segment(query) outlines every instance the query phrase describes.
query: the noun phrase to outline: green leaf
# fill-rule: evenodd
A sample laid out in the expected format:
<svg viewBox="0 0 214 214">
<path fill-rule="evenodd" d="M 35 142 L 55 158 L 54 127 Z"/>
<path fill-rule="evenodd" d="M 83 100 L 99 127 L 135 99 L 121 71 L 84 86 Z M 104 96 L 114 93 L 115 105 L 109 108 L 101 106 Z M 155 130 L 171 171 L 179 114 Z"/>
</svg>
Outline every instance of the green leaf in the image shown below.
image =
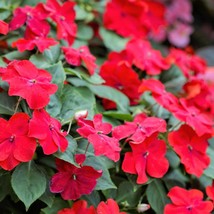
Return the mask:
<svg viewBox="0 0 214 214">
<path fill-rule="evenodd" d="M 78 25 L 78 27 L 77 38 L 81 40 L 90 40 L 93 36 L 93 32 L 92 28 L 86 25 L 80 25 L 82 24 Z"/>
<path fill-rule="evenodd" d="M 128 114 L 117 111 L 105 111 L 107 112 L 103 112 L 103 113 L 104 116 L 108 116 L 119 120 L 132 121 L 133 119 L 131 115 L 132 114 Z"/>
<path fill-rule="evenodd" d="M 54 83 L 58 85 L 58 88 L 57 93 L 61 94 L 64 83 L 66 77 L 63 66 L 60 60 L 59 62 L 45 69 L 50 72 L 52 76 L 52 83 Z"/>
<path fill-rule="evenodd" d="M 107 158 L 100 156 L 95 156 L 89 155 L 91 156 L 87 156 L 87 158 L 85 162 L 84 161 L 84 165 L 88 165 L 91 166 L 97 170 L 102 170 L 102 176 L 98 179 L 97 184 L 95 188 L 95 190 L 101 190 L 112 189 L 116 189 L 116 187 L 114 183 L 112 181 L 109 173 L 108 168 L 105 162 L 105 161 Z"/>
<path fill-rule="evenodd" d="M 179 166 L 180 162 L 180 160 L 176 153 L 172 150 L 167 150 L 167 152 L 166 156 L 169 161 L 171 167 L 173 168 L 177 168 Z"/>
<path fill-rule="evenodd" d="M 119 184 L 116 200 L 117 202 L 127 206 L 134 207 L 138 204 L 140 199 L 141 193 L 141 189 L 139 188 L 134 188 L 134 187 L 130 182 L 126 181 L 123 182 Z"/>
<path fill-rule="evenodd" d="M 164 187 L 162 182 L 161 181 L 156 179 L 157 180 L 153 180 L 148 186 L 146 190 L 146 193 L 148 201 L 151 206 L 152 209 L 158 214 L 163 214 L 163 211 L 165 206 L 168 201 L 168 199 L 166 195 L 166 191 Z"/>
<path fill-rule="evenodd" d="M 0 175 L 0 201 L 1 201 L 7 196 L 11 189 L 11 183 L 10 185 L 11 175 L 7 172 L 6 172 Z"/>
<path fill-rule="evenodd" d="M 88 89 L 84 87 L 73 87 L 69 85 L 65 85 L 62 91 L 62 98 L 61 96 L 62 108 L 59 117 L 65 121 L 69 120 L 74 117 L 74 115 L 77 111 L 84 110 L 88 110 L 89 114 L 88 118 L 92 118 L 94 114 L 94 109 L 96 104 L 95 102 L 95 98 L 92 92 Z"/>
<path fill-rule="evenodd" d="M 15 171 L 13 172 L 11 181 L 12 187 L 14 191 L 21 201 L 25 204 L 26 210 L 28 210 L 31 204 L 35 201 L 45 192 L 46 188 L 46 177 L 40 168 L 32 161 L 27 163 L 23 163 L 16 167 Z"/>
<path fill-rule="evenodd" d="M 14 110 L 17 102 L 17 99 L 14 97 L 7 96 L 9 95 L 5 92 L 1 92 L 0 95 L 0 114 L 5 114 L 10 115 L 14 114 Z"/>
<path fill-rule="evenodd" d="M 85 86 L 89 88 L 93 93 L 99 97 L 104 98 L 111 100 L 117 104 L 118 109 L 122 112 L 127 113 L 128 111 L 129 104 L 129 100 L 128 97 L 121 92 L 111 87 L 103 85 L 93 85 L 86 82 L 77 78 L 76 78 L 69 79 L 69 81 L 76 86 Z"/>
<path fill-rule="evenodd" d="M 66 202 L 67 201 L 65 201 L 60 198 L 55 198 L 53 205 L 54 206 L 48 207 L 47 207 L 41 210 L 42 212 L 42 214 L 55 214 L 60 210 L 69 206 L 68 205 Z"/>
<path fill-rule="evenodd" d="M 51 193 L 49 189 L 49 185 L 47 185 L 46 190 L 39 199 L 40 200 L 46 204 L 49 206 L 47 207 L 52 207 L 54 202 L 55 197 L 54 194 Z"/>
<path fill-rule="evenodd" d="M 124 39 L 126 38 L 121 37 L 112 31 L 109 31 L 104 28 L 100 27 L 100 28 L 99 32 L 101 36 L 106 47 L 113 51 L 118 51 L 118 52 L 124 49 L 129 39 Z"/>
<path fill-rule="evenodd" d="M 29 58 L 30 54 L 31 53 L 27 51 L 23 52 L 16 51 L 12 51 L 2 56 L 10 60 L 24 60 Z"/>
<path fill-rule="evenodd" d="M 47 106 L 46 109 L 49 114 L 53 117 L 57 117 L 58 114 L 59 116 L 62 106 L 62 105 L 59 95 L 55 94 L 54 94 L 50 96 L 50 101 Z"/>
<path fill-rule="evenodd" d="M 169 70 L 162 72 L 160 79 L 160 81 L 164 83 L 165 86 L 167 91 L 174 92 L 172 93 L 180 92 L 184 83 L 185 83 L 186 79 L 179 67 L 178 67 L 175 65 L 173 65 Z"/>
<path fill-rule="evenodd" d="M 203 174 L 206 175 L 206 176 L 211 178 L 214 179 L 214 147 L 213 149 L 210 145 L 207 150 L 207 153 L 210 158 L 210 163 L 209 167 L 205 170 Z"/>
<path fill-rule="evenodd" d="M 59 59 L 61 52 L 60 45 L 54 45 L 56 46 L 52 46 L 44 51 L 43 56 L 44 54 L 44 58 L 48 60 L 48 62 L 52 64 L 55 63 L 59 61 Z"/>
<path fill-rule="evenodd" d="M 68 142 L 69 143 L 67 148 L 65 152 L 59 152 L 59 151 L 53 155 L 56 156 L 58 158 L 68 162 L 74 165 L 76 165 L 76 162 L 74 160 L 74 156 L 76 152 L 77 146 L 77 142 L 69 135 L 65 138 L 67 138 Z"/>
<path fill-rule="evenodd" d="M 87 201 L 88 202 L 88 206 L 92 206 L 91 205 L 95 207 L 97 207 L 101 200 L 100 197 L 99 193 L 97 191 L 93 191 L 90 195 L 84 195 L 80 198 Z"/>
<path fill-rule="evenodd" d="M 85 72 L 81 70 L 73 69 L 69 68 L 65 68 L 65 72 L 69 74 L 74 75 L 81 79 L 83 79 L 90 83 L 94 84 L 99 85 L 105 82 L 99 74 L 95 73 L 91 76 Z M 72 78 L 67 78 L 68 83 L 71 79 L 72 82 Z"/>
</svg>

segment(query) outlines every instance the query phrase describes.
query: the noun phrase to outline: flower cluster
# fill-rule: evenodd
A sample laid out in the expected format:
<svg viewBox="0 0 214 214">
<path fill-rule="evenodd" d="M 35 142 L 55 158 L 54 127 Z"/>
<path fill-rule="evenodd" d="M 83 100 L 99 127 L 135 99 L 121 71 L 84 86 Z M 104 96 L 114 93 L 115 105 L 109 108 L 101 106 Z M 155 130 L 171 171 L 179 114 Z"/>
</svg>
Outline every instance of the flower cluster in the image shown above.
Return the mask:
<svg viewBox="0 0 214 214">
<path fill-rule="evenodd" d="M 189 37 L 192 32 L 192 6 L 189 0 L 176 1 L 152 0 L 110 0 L 105 4 L 101 1 L 48 0 L 26 6 L 25 1 L 17 1 L 16 6 L 7 7 L 11 3 L 2 3 L 3 10 L 7 10 L 0 24 L 0 43 L 1 50 L 0 63 L 0 190 L 0 206 L 4 213 L 10 211 L 14 213 L 34 212 L 35 206 L 41 213 L 76 214 L 119 214 L 144 212 L 150 209 L 157 213 L 209 213 L 213 212 L 214 190 L 214 158 L 213 140 L 214 136 L 214 73 L 212 67 L 208 67 L 205 59 L 196 54 L 193 48 L 178 49 L 189 45 Z M 162 42 L 167 38 L 175 47 Z M 11 203 L 11 209 L 5 206 Z M 24 206 L 17 206 L 17 201 Z M 208 196 L 205 200 L 203 193 Z"/>
</svg>

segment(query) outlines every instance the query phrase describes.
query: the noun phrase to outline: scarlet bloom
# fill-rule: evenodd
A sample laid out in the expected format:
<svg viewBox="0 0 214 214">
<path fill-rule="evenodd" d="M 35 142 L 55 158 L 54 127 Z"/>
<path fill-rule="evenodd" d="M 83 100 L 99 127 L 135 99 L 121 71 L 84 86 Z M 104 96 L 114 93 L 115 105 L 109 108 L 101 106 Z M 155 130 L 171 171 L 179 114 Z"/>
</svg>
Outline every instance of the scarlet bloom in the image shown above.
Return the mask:
<svg viewBox="0 0 214 214">
<path fill-rule="evenodd" d="M 159 80 L 155 79 L 143 79 L 141 84 L 139 88 L 139 92 L 143 93 L 148 90 L 152 92 L 152 95 L 155 100 L 162 106 L 171 112 L 177 110 L 178 103 L 178 99 L 171 93 L 166 91 L 165 88 L 164 84 L 162 84 Z"/>
<path fill-rule="evenodd" d="M 107 136 L 111 131 L 113 126 L 109 123 L 103 123 L 102 120 L 102 114 L 98 114 L 94 116 L 93 121 L 80 118 L 78 120 L 78 125 L 81 127 L 76 130 L 82 136 L 88 139 L 89 142 L 93 145 L 94 149 L 95 155 L 99 156 L 100 155 L 104 155 L 115 162 L 119 160 L 120 156 L 120 149 L 118 139 L 111 137 Z"/>
<path fill-rule="evenodd" d="M 143 113 L 140 114 L 136 115 L 133 122 L 126 122 L 124 123 L 126 124 L 117 126 L 113 129 L 112 133 L 114 137 L 120 139 L 118 140 L 129 137 L 128 138 L 127 140 L 131 142 L 129 143 L 133 143 L 137 144 L 140 143 L 146 139 L 146 137 L 148 137 L 157 132 L 166 132 L 166 123 L 164 119 L 153 117 L 148 117 Z"/>
<path fill-rule="evenodd" d="M 136 104 L 139 99 L 140 95 L 138 91 L 138 87 L 140 86 L 140 82 L 139 78 L 137 74 L 130 66 L 130 65 L 125 62 L 117 63 L 112 63 L 107 61 L 107 62 L 103 64 L 100 70 L 100 76 L 105 80 L 104 84 L 112 87 L 120 91 L 126 95 L 129 98 L 132 105 Z"/>
<path fill-rule="evenodd" d="M 203 201 L 203 193 L 200 191 L 196 189 L 187 190 L 176 186 L 172 188 L 171 188 L 169 193 L 168 194 L 172 202 L 172 204 L 167 204 L 164 209 L 164 214 L 173 214 L 171 213 L 178 214 L 193 214 L 197 213 L 210 214 L 213 208 L 213 205 L 211 201 Z"/>
<path fill-rule="evenodd" d="M 8 82 L 10 86 L 9 89 L 9 95 L 12 96 L 19 96 L 25 99 L 31 109 L 39 109 L 45 107 L 49 102 L 50 98 L 49 98 L 51 94 L 54 94 L 57 90 L 57 85 L 53 84 L 50 83 L 52 78 L 51 74 L 47 72 L 48 71 L 42 69 L 38 69 L 34 64 L 27 60 L 23 60 L 21 61 L 14 61 L 9 64 L 7 68 L 5 73 L 3 73 L 2 78 L 4 81 Z"/>
<path fill-rule="evenodd" d="M 132 148 L 132 152 L 127 152 L 125 155 L 124 160 L 122 164 L 122 168 L 124 172 L 127 172 L 132 174 L 136 174 L 138 175 L 137 182 L 138 184 L 142 184 L 148 181 L 148 179 L 147 174 L 151 176 L 152 177 L 159 178 L 163 177 L 166 172 L 167 172 L 169 165 L 168 160 L 164 157 L 166 153 L 167 148 L 165 142 L 162 140 L 158 140 L 157 137 L 157 132 L 149 137 L 147 137 L 144 141 L 139 144 L 130 144 L 131 148 Z"/>
<path fill-rule="evenodd" d="M 213 202 L 214 202 L 214 181 L 213 181 L 211 186 L 207 186 L 206 189 L 206 193 Z"/>
<path fill-rule="evenodd" d="M 51 179 L 50 186 L 50 191 L 53 193 L 60 193 L 63 199 L 66 200 L 75 200 L 79 198 L 83 195 L 86 194 L 90 194 L 96 186 L 97 180 L 102 174 L 102 172 L 98 171 L 96 171 L 93 167 L 89 166 L 80 166 L 79 168 L 69 163 L 59 159 L 56 159 L 56 163 L 57 169 L 59 172 L 54 175 Z"/>
<path fill-rule="evenodd" d="M 175 152 L 179 155 L 181 159 L 181 163 L 184 164 L 186 172 L 193 174 L 199 177 L 201 176 L 203 172 L 208 166 L 210 162 L 209 158 L 206 154 L 206 150 L 208 147 L 208 140 L 210 136 L 208 135 L 204 135 L 200 137 L 199 137 L 191 127 L 187 125 L 182 125 L 179 129 L 179 130 L 169 133 L 168 138 L 170 145 L 174 148 Z"/>
<path fill-rule="evenodd" d="M 108 199 L 106 203 L 102 201 L 103 202 L 100 202 L 97 208 L 97 214 L 126 214 L 126 212 L 120 212 L 118 204 L 112 199 L 110 199 L 112 198 Z"/>
<path fill-rule="evenodd" d="M 191 104 L 188 103 L 188 100 L 182 98 L 178 101 L 180 101 L 179 105 L 176 106 L 178 107 L 174 109 L 172 113 L 173 113 L 174 116 L 180 120 L 185 122 L 192 127 L 193 127 L 198 136 L 201 136 L 205 134 L 211 134 L 212 132 L 212 123 L 213 125 L 211 118 L 209 117 L 199 109 Z"/>
<path fill-rule="evenodd" d="M 130 41 L 129 41 L 126 46 L 126 50 L 133 55 L 133 64 L 137 67 L 143 71 L 146 71 L 147 74 L 152 75 L 156 75 L 160 74 L 163 70 L 167 70 L 170 67 L 169 64 L 163 56 L 162 56 L 160 51 L 152 48 L 150 43 L 148 41 L 139 39 L 134 39 Z"/>
<path fill-rule="evenodd" d="M 147 35 L 147 31 L 140 21 L 141 15 L 145 12 L 146 8 L 147 5 L 141 1 L 119 0 L 113 0 L 108 2 L 106 6 L 106 10 L 103 17 L 104 21 L 104 25 L 107 29 L 114 30 L 120 35 L 126 37 L 132 36 L 137 37 L 144 37 Z"/>
<path fill-rule="evenodd" d="M 31 31 L 38 35 L 40 34 L 41 30 L 48 31 L 49 33 L 50 27 L 46 20 L 44 20 L 48 17 L 49 13 L 44 9 L 44 5 L 41 3 L 40 3 L 36 5 L 36 7 L 27 6 L 23 7 L 24 8 L 19 7 L 14 10 L 13 17 L 10 23 L 9 24 L 10 30 L 15 30 L 19 28 L 26 23 L 26 24 Z"/>
<path fill-rule="evenodd" d="M 29 121 L 30 117 L 27 114 L 23 113 L 17 113 L 11 117 L 9 121 L 4 120 L 3 118 L 0 118 L 0 131 L 1 129 L 0 136 L 0 165 L 3 169 L 7 170 L 11 170 L 15 167 L 22 162 L 27 162 L 31 160 L 32 160 L 34 153 L 36 149 L 36 140 L 33 138 L 28 136 L 29 125 Z"/>
<path fill-rule="evenodd" d="M 17 40 L 12 43 L 12 47 L 17 47 L 17 49 L 21 52 L 25 51 L 26 50 L 33 50 L 36 46 L 40 52 L 43 52 L 51 46 L 58 44 L 56 43 L 59 43 L 52 38 L 48 38 L 47 36 L 48 32 L 47 30 L 46 33 L 44 28 L 39 34 L 35 34 L 34 32 L 29 29 L 31 28 L 26 28 L 25 34 L 24 38 L 21 38 Z"/>
<path fill-rule="evenodd" d="M 65 208 L 57 212 L 59 213 L 56 214 L 96 214 L 96 211 L 94 207 L 92 206 L 91 205 L 88 209 L 87 206 L 87 201 L 83 200 L 80 200 L 73 203 L 72 208 Z"/>
<path fill-rule="evenodd" d="M 200 57 L 194 54 L 190 54 L 182 50 L 174 48 L 173 48 L 171 49 L 170 50 L 169 59 L 170 61 L 178 66 L 186 77 L 188 77 L 193 74 L 201 74 L 205 73 L 206 69 L 206 61 Z"/>
<path fill-rule="evenodd" d="M 0 34 L 2 34 L 6 35 L 8 33 L 9 29 L 8 24 L 5 22 L 1 20 L 0 21 Z"/>
<path fill-rule="evenodd" d="M 97 67 L 96 62 L 95 64 L 96 59 L 90 52 L 89 48 L 87 46 L 83 46 L 77 49 L 76 49 L 69 47 L 62 47 L 62 49 L 65 55 L 66 61 L 70 64 L 76 66 L 80 66 L 83 61 L 90 74 L 91 75 L 93 75 Z"/>
<path fill-rule="evenodd" d="M 75 14 L 74 7 L 75 3 L 70 1 L 66 1 L 65 3 L 61 4 L 56 0 L 47 0 L 47 2 L 45 6 L 44 4 L 45 9 L 51 14 L 49 15 L 54 22 L 56 22 L 57 26 L 57 38 L 60 39 L 65 39 L 69 44 L 70 46 L 73 42 L 77 31 L 77 27 L 74 21 L 75 19 Z"/>
<path fill-rule="evenodd" d="M 35 110 L 33 113 L 33 116 L 31 120 L 30 119 L 29 130 L 29 136 L 33 137 L 38 139 L 39 143 L 43 149 L 45 155 L 46 154 L 47 155 L 52 154 L 58 151 L 64 152 L 66 149 L 68 145 L 68 141 L 65 137 L 67 133 L 61 131 L 61 125 L 59 121 L 54 118 L 53 118 L 43 109 L 39 110 Z"/>
</svg>

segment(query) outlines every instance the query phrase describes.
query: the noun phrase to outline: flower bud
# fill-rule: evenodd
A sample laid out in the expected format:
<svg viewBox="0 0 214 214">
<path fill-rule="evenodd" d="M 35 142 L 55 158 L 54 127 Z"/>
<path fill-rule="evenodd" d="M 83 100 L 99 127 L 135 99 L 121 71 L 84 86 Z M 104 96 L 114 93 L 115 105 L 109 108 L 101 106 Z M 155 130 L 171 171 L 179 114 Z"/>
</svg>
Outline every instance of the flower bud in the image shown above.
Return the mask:
<svg viewBox="0 0 214 214">
<path fill-rule="evenodd" d="M 75 112 L 74 117 L 75 120 L 77 120 L 81 118 L 86 118 L 88 115 L 88 111 L 86 110 L 82 110 Z"/>
<path fill-rule="evenodd" d="M 142 213 L 148 210 L 149 208 L 150 210 L 150 205 L 148 204 L 138 204 L 137 209 L 138 212 L 141 213 Z"/>
</svg>

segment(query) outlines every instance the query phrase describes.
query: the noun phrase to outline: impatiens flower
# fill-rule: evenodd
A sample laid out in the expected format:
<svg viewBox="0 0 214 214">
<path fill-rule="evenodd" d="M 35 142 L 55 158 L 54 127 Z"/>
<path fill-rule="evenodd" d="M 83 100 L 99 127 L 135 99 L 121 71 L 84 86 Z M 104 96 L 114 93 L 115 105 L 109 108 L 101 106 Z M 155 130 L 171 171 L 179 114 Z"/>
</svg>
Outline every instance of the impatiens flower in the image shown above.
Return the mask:
<svg viewBox="0 0 214 214">
<path fill-rule="evenodd" d="M 50 98 L 49 98 L 51 94 L 54 94 L 57 90 L 57 85 L 53 84 L 51 84 L 51 78 L 52 78 L 51 74 L 47 72 L 48 71 L 42 69 L 38 69 L 34 64 L 27 60 L 24 60 L 20 61 L 14 61 L 9 64 L 7 68 L 5 73 L 2 75 L 2 79 L 7 82 L 9 83 L 9 95 L 12 96 L 19 96 L 25 99 L 31 109 L 39 109 L 45 107 L 49 102 Z"/>
<path fill-rule="evenodd" d="M 105 80 L 104 84 L 112 87 L 120 91 L 125 94 L 129 98 L 132 105 L 137 103 L 138 99 L 139 101 L 140 94 L 138 91 L 138 87 L 140 86 L 140 82 L 139 78 L 137 74 L 128 64 L 124 62 L 118 63 L 112 63 L 107 61 L 107 62 L 103 64 L 100 70 L 100 76 Z"/>
<path fill-rule="evenodd" d="M 203 201 L 203 193 L 200 191 L 196 189 L 187 190 L 177 186 L 176 186 L 172 188 L 171 188 L 169 193 L 168 194 L 172 202 L 172 204 L 167 204 L 164 209 L 164 214 L 170 214 L 174 213 L 175 214 L 194 214 L 198 213 L 202 214 L 210 214 L 213 208 L 213 205 L 211 201 Z"/>
<path fill-rule="evenodd" d="M 214 181 L 213 181 L 211 186 L 207 186 L 206 189 L 206 193 L 210 199 L 214 202 Z"/>
<path fill-rule="evenodd" d="M 171 48 L 170 51 L 169 57 L 168 57 L 170 61 L 178 66 L 186 77 L 188 77 L 193 74 L 202 74 L 205 72 L 206 68 L 206 64 L 205 60 L 198 56 L 194 54 L 190 54 L 182 50 L 174 48 Z"/>
<path fill-rule="evenodd" d="M 192 78 L 191 80 L 186 83 L 183 87 L 184 90 L 186 94 L 185 93 L 185 98 L 188 99 L 188 103 L 192 103 L 192 105 L 197 107 L 198 108 L 202 111 L 207 112 L 209 112 L 212 107 L 212 104 L 214 100 L 212 99 L 213 95 L 213 91 L 211 87 L 203 80 L 198 78 Z"/>
<path fill-rule="evenodd" d="M 164 57 L 162 56 L 160 51 L 152 48 L 150 43 L 147 41 L 142 40 L 138 39 L 139 40 L 135 39 L 127 43 L 126 50 L 129 52 L 133 55 L 133 64 L 140 69 L 150 75 L 156 75 L 160 74 L 163 70 L 167 70 L 170 67 L 168 63 Z"/>
<path fill-rule="evenodd" d="M 112 199 L 110 199 L 112 198 L 108 199 L 106 203 L 102 201 L 103 202 L 100 202 L 97 208 L 97 214 L 126 214 L 126 212 L 120 212 L 118 204 Z"/>
<path fill-rule="evenodd" d="M 165 88 L 164 84 L 159 81 L 159 80 L 149 78 L 151 79 L 143 79 L 141 84 L 139 88 L 139 92 L 143 93 L 148 90 L 152 92 L 152 95 L 155 100 L 162 106 L 171 112 L 177 110 L 178 103 L 178 99 L 171 93 L 166 91 Z"/>
<path fill-rule="evenodd" d="M 179 129 L 179 130 L 169 133 L 168 138 L 170 144 L 178 155 L 179 155 L 181 159 L 181 163 L 184 164 L 186 172 L 193 174 L 199 177 L 201 176 L 203 172 L 208 166 L 210 162 L 209 158 L 206 154 L 206 150 L 208 147 L 208 140 L 210 136 L 208 135 L 204 135 L 200 137 L 198 136 L 192 128 L 187 125 L 182 125 Z"/>
<path fill-rule="evenodd" d="M 111 131 L 113 126 L 109 123 L 103 123 L 102 120 L 102 116 L 101 114 L 97 114 L 96 116 L 95 114 L 93 121 L 80 118 L 78 120 L 78 125 L 81 127 L 76 130 L 82 136 L 88 139 L 89 142 L 93 145 L 94 149 L 95 155 L 99 156 L 100 155 L 104 155 L 115 162 L 119 160 L 120 156 L 120 149 L 118 139 L 111 137 L 107 136 Z"/>
<path fill-rule="evenodd" d="M 27 28 L 25 32 L 25 34 L 24 38 L 20 38 L 12 43 L 12 47 L 17 47 L 17 49 L 21 52 L 22 52 L 26 50 L 33 50 L 36 46 L 40 52 L 43 52 L 51 46 L 55 45 L 59 42 L 56 41 L 52 38 L 48 38 L 47 36 L 48 32 L 41 31 L 38 35 L 34 33 L 29 29 L 31 28 Z"/>
<path fill-rule="evenodd" d="M 0 21 L 0 34 L 2 34 L 6 35 L 8 33 L 9 29 L 8 24 L 5 22 L 1 20 Z"/>
<path fill-rule="evenodd" d="M 59 213 L 56 214 L 96 214 L 96 211 L 94 207 L 92 206 L 91 205 L 88 209 L 87 206 L 87 201 L 83 200 L 80 200 L 73 203 L 72 208 L 65 208 L 57 212 Z"/>
<path fill-rule="evenodd" d="M 11 170 L 15 167 L 20 163 L 23 162 L 27 162 L 31 160 L 32 160 L 34 153 L 36 149 L 36 140 L 33 138 L 28 136 L 29 125 L 29 121 L 30 117 L 27 114 L 23 113 L 17 113 L 11 117 L 9 121 L 4 120 L 6 119 L 0 118 L 0 167 L 1 167 L 6 170 Z"/>
<path fill-rule="evenodd" d="M 74 41 L 77 30 L 77 27 L 74 21 L 75 19 L 75 14 L 74 7 L 75 3 L 70 1 L 66 1 L 65 3 L 61 4 L 56 0 L 47 0 L 47 2 L 44 6 L 45 8 L 50 14 L 51 19 L 57 24 L 57 38 L 60 39 L 65 39 L 68 43 L 70 46 Z"/>
<path fill-rule="evenodd" d="M 207 115 L 194 106 L 188 103 L 188 101 L 183 98 L 182 98 L 178 101 L 180 101 L 179 105 L 173 111 L 173 115 L 180 120 L 185 122 L 194 129 L 198 136 L 201 136 L 205 134 L 211 134 L 212 132 L 212 119 Z"/>
<path fill-rule="evenodd" d="M 61 125 L 59 121 L 54 118 L 53 118 L 43 109 L 39 110 L 35 110 L 33 113 L 33 116 L 31 120 L 30 119 L 29 130 L 29 136 L 36 138 L 37 138 L 43 150 L 46 155 L 52 154 L 58 151 L 64 152 L 66 149 L 68 145 L 68 141 L 65 137 L 67 133 L 61 131 Z"/>
<path fill-rule="evenodd" d="M 113 129 L 112 134 L 114 137 L 120 139 L 118 140 L 129 137 L 128 138 L 127 140 L 131 142 L 129 143 L 136 143 L 134 144 L 140 143 L 146 139 L 146 137 L 148 137 L 157 132 L 166 132 L 166 123 L 164 119 L 153 117 L 148 117 L 143 113 L 136 115 L 133 122 L 126 122 L 124 123 L 126 124 L 117 126 Z"/>
<path fill-rule="evenodd" d="M 40 3 L 36 5 L 36 7 L 27 6 L 23 7 L 24 8 L 19 7 L 14 10 L 13 17 L 10 23 L 9 24 L 10 30 L 15 30 L 19 28 L 26 23 L 26 24 L 31 31 L 38 35 L 40 34 L 41 30 L 48 31 L 49 33 L 50 27 L 46 20 L 45 20 L 48 16 L 49 13 L 44 9 L 44 5 L 41 3 Z"/>
<path fill-rule="evenodd" d="M 51 178 L 50 187 L 50 191 L 53 193 L 60 193 L 63 199 L 66 200 L 75 200 L 86 194 L 90 194 L 96 186 L 97 180 L 102 174 L 102 172 L 98 171 L 96 171 L 93 167 L 89 166 L 83 166 L 77 167 L 69 163 L 59 159 L 56 159 L 56 164 L 58 172 Z"/>
<path fill-rule="evenodd" d="M 83 46 L 77 49 L 76 49 L 69 47 L 62 47 L 63 53 L 64 51 L 66 61 L 70 64 L 74 66 L 80 66 L 83 61 L 90 74 L 91 75 L 93 75 L 97 67 L 96 62 L 95 64 L 96 59 L 90 52 L 89 48 L 87 46 Z"/>
<path fill-rule="evenodd" d="M 159 178 L 163 177 L 166 172 L 167 172 L 169 165 L 168 160 L 164 157 L 166 153 L 167 148 L 165 142 L 162 140 L 158 140 L 157 138 L 157 134 L 155 133 L 149 137 L 139 144 L 130 144 L 131 148 L 132 148 L 132 152 L 129 152 L 125 153 L 124 162 L 123 160 L 122 167 L 123 171 L 126 172 L 133 174 L 137 174 L 138 175 L 137 182 L 138 184 L 142 184 L 147 182 L 148 180 L 147 174 L 152 177 Z"/>
<path fill-rule="evenodd" d="M 144 38 L 147 34 L 148 33 L 146 28 L 142 24 L 140 21 L 142 14 L 145 13 L 146 8 L 147 10 L 147 5 L 142 1 L 119 0 L 118 0 L 113 0 L 108 2 L 106 6 L 106 10 L 103 17 L 104 23 L 105 28 L 112 30 L 115 30 L 118 34 L 122 36 L 127 37 L 131 36 Z"/>
</svg>

